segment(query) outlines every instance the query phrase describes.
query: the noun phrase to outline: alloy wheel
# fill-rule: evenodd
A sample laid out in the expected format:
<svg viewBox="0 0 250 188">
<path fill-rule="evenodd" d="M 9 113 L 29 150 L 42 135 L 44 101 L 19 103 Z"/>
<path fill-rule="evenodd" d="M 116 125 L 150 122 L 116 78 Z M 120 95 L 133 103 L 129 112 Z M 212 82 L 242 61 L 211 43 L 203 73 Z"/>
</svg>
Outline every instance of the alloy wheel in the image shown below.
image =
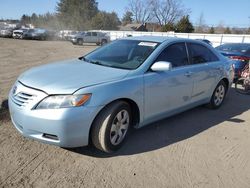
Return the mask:
<svg viewBox="0 0 250 188">
<path fill-rule="evenodd" d="M 111 126 L 110 135 L 110 141 L 113 145 L 117 145 L 121 143 L 125 137 L 129 126 L 130 121 L 129 112 L 125 110 L 121 110 L 123 111 L 118 112 L 113 121 Z"/>
</svg>

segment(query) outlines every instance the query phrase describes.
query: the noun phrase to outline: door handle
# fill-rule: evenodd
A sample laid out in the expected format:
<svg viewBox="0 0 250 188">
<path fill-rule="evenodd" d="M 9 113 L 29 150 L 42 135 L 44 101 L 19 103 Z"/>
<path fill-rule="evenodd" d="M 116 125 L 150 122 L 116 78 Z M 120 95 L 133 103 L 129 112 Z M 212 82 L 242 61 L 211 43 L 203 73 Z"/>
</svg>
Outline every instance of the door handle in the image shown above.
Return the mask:
<svg viewBox="0 0 250 188">
<path fill-rule="evenodd" d="M 184 74 L 186 77 L 191 77 L 192 75 L 194 73 L 189 71 Z"/>
</svg>

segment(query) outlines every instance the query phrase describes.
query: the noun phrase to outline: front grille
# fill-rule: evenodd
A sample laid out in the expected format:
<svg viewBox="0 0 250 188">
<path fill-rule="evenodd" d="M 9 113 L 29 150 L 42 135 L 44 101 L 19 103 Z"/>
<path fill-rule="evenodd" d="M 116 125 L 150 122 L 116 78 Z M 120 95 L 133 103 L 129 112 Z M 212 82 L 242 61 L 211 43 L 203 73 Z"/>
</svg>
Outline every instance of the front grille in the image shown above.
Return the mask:
<svg viewBox="0 0 250 188">
<path fill-rule="evenodd" d="M 11 91 L 11 98 L 12 102 L 18 106 L 18 107 L 23 108 L 31 109 L 39 102 L 44 99 L 47 95 L 47 94 L 41 91 L 24 85 L 20 82 L 18 80 L 14 86 Z"/>
<path fill-rule="evenodd" d="M 27 93 L 21 92 L 17 94 L 13 96 L 12 95 L 13 102 L 17 105 L 21 107 L 25 107 L 27 105 L 37 96 L 35 95 L 29 94 Z"/>
</svg>

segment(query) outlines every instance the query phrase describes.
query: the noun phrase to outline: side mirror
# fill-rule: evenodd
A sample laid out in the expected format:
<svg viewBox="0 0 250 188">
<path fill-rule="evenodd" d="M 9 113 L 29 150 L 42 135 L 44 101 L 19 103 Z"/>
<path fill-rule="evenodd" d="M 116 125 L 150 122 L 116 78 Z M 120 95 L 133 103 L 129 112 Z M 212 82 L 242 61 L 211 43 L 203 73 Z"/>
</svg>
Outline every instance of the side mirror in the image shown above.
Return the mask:
<svg viewBox="0 0 250 188">
<path fill-rule="evenodd" d="M 155 72 L 157 72 L 168 71 L 172 69 L 172 64 L 170 62 L 160 61 L 158 62 L 156 62 L 151 66 L 151 70 Z"/>
</svg>

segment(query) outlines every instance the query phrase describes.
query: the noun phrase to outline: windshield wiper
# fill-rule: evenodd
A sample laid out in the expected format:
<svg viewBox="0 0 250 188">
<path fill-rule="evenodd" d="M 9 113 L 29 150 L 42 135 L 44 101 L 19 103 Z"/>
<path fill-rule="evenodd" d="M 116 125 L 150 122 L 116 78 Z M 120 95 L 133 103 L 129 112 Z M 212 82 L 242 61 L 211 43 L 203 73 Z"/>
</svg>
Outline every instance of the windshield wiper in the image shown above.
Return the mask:
<svg viewBox="0 0 250 188">
<path fill-rule="evenodd" d="M 99 64 L 101 63 L 97 61 L 93 61 L 85 58 L 86 57 L 81 57 L 81 60 L 89 63 L 95 64 Z"/>
<path fill-rule="evenodd" d="M 83 61 L 89 62 L 88 58 L 87 60 L 84 56 L 79 58 L 79 59 Z"/>
<path fill-rule="evenodd" d="M 83 57 L 80 59 L 86 62 L 94 64 L 99 65 L 110 67 L 112 66 L 107 64 L 106 64 L 96 60 L 91 60 L 87 59 L 84 57 Z"/>
<path fill-rule="evenodd" d="M 91 60 L 89 62 L 93 64 L 102 65 L 107 66 L 109 65 L 104 64 L 99 61 L 95 61 Z"/>
</svg>

